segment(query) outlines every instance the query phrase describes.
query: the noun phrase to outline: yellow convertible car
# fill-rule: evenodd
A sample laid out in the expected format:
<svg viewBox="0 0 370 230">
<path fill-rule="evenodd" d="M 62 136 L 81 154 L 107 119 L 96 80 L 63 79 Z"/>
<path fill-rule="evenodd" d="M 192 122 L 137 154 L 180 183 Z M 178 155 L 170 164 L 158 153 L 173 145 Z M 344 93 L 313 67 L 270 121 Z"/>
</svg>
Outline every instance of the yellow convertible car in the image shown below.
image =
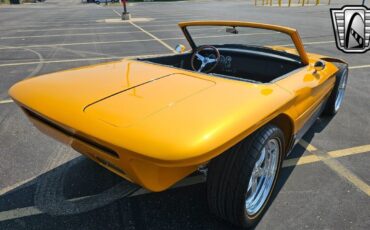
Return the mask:
<svg viewBox="0 0 370 230">
<path fill-rule="evenodd" d="M 198 169 L 207 175 L 207 192 L 210 211 L 238 226 L 249 227 L 256 224 L 265 211 L 276 183 L 283 160 L 319 115 L 335 115 L 342 104 L 348 75 L 348 66 L 343 60 L 307 53 L 295 29 L 280 26 L 240 21 L 195 21 L 179 23 L 180 27 L 190 45 L 191 49 L 185 53 L 183 44 L 177 47 L 178 54 L 131 60 L 127 59 L 55 73 L 22 81 L 10 88 L 10 95 L 23 110 L 36 127 L 48 135 L 69 145 L 74 149 L 128 180 L 152 191 L 163 191 Z"/>
</svg>

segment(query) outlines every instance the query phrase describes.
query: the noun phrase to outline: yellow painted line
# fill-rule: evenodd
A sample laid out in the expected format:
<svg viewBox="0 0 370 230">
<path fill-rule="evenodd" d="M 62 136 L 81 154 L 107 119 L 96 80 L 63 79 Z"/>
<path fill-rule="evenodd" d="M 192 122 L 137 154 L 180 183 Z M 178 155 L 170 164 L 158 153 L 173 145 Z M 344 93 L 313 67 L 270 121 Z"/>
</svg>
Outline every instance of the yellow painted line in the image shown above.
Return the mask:
<svg viewBox="0 0 370 230">
<path fill-rule="evenodd" d="M 312 155 L 296 158 L 285 160 L 282 167 L 288 167 L 298 165 L 302 165 L 321 161 L 330 167 L 334 171 L 342 177 L 349 181 L 362 191 L 366 193 L 370 197 L 370 186 L 368 185 L 338 162 L 335 158 L 341 157 L 368 152 L 370 151 L 370 145 L 361 146 L 340 150 L 333 151 L 326 153 L 322 154 L 318 153 L 317 149 L 303 140 L 298 143 L 304 147 L 313 151 Z M 40 210 L 33 206 L 29 206 L 31 207 L 27 207 L 16 209 L 0 212 L 0 222 L 3 221 L 25 217 L 30 216 L 42 214 Z M 205 182 L 205 178 L 202 174 L 198 176 L 186 178 L 173 186 L 172 188 L 178 188 Z M 142 195 L 147 194 L 152 192 L 144 189 L 139 189 L 139 190 L 130 195 L 130 197 Z M 85 197 L 79 197 L 70 200 L 78 200 L 83 199 L 89 196 Z"/>
<path fill-rule="evenodd" d="M 328 153 L 320 152 L 317 148 L 303 140 L 298 143 L 307 149 L 307 150 L 314 155 L 304 157 L 304 159 L 299 163 L 299 159 L 296 163 L 301 164 L 311 163 L 319 161 L 323 162 L 326 165 L 335 172 L 341 177 L 345 179 L 367 195 L 370 196 L 370 186 L 362 180 L 351 171 L 341 164 L 336 158 L 362 153 L 370 152 L 370 145 L 367 145 L 329 152 Z M 294 159 L 291 159 L 286 165 L 294 166 Z"/>
<path fill-rule="evenodd" d="M 7 99 L 5 100 L 0 101 L 0 104 L 6 104 L 11 103 L 14 101 L 10 99 Z"/>
<path fill-rule="evenodd" d="M 302 139 L 299 141 L 299 143 L 300 145 L 306 149 L 306 150 L 310 152 L 318 150 L 316 148 Z"/>
<path fill-rule="evenodd" d="M 313 155 L 308 155 L 310 156 L 306 156 L 295 158 L 284 160 L 282 167 L 284 168 L 289 167 L 300 165 L 308 164 L 313 163 L 320 161 L 320 160 L 317 156 Z"/>
<path fill-rule="evenodd" d="M 370 145 L 363 145 L 365 146 L 360 146 L 341 150 L 337 150 L 328 152 L 327 154 L 329 158 L 338 158 L 348 156 L 370 152 Z M 290 167 L 300 165 L 308 164 L 317 162 L 322 160 L 317 156 L 315 155 L 310 155 L 306 156 L 295 158 L 285 160 L 282 167 Z M 302 140 L 298 143 L 303 147 L 308 151 L 311 152 L 317 151 L 317 149 L 303 140 Z"/>
<path fill-rule="evenodd" d="M 367 184 L 357 176 L 351 171 L 344 166 L 337 160 L 333 158 L 332 158 L 326 153 L 321 153 L 323 154 L 317 153 L 319 154 L 316 154 L 324 164 L 325 164 L 335 172 L 341 177 L 345 179 L 351 183 L 360 190 L 370 197 L 370 186 Z"/>
<path fill-rule="evenodd" d="M 345 149 L 341 150 L 331 151 L 327 153 L 330 157 L 335 158 L 348 156 L 362 153 L 366 152 L 370 152 L 370 145 L 363 145 L 365 146 L 361 146 L 350 148 Z"/>
</svg>

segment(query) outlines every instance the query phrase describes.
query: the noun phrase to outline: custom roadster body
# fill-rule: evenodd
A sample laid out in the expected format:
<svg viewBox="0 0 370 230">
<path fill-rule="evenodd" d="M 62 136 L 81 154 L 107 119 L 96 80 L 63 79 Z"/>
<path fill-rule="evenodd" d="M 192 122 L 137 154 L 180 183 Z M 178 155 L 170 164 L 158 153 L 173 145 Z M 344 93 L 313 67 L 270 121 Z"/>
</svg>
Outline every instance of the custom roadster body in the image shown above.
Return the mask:
<svg viewBox="0 0 370 230">
<path fill-rule="evenodd" d="M 207 183 L 208 197 L 211 211 L 237 225 L 246 227 L 254 225 L 261 216 L 268 202 L 276 181 L 282 161 L 320 114 L 334 115 L 338 110 L 343 99 L 348 73 L 347 64 L 342 60 L 306 53 L 297 31 L 287 27 L 239 21 L 194 21 L 179 24 L 191 47 L 190 51 L 171 55 L 132 60 L 123 60 L 49 74 L 19 82 L 10 89 L 10 95 L 24 111 L 35 126 L 48 135 L 69 145 L 76 150 L 117 174 L 152 191 L 162 191 L 200 168 L 208 168 Z M 264 44 L 246 44 L 251 37 Z M 283 35 L 289 40 L 282 39 L 272 42 L 273 37 Z M 220 31 L 225 29 L 228 35 L 219 35 Z M 209 31 L 210 35 L 204 36 L 205 31 Z M 237 42 L 228 42 L 237 37 Z M 197 40 L 207 42 L 201 45 Z M 259 35 L 267 35 L 263 40 Z"/>
</svg>

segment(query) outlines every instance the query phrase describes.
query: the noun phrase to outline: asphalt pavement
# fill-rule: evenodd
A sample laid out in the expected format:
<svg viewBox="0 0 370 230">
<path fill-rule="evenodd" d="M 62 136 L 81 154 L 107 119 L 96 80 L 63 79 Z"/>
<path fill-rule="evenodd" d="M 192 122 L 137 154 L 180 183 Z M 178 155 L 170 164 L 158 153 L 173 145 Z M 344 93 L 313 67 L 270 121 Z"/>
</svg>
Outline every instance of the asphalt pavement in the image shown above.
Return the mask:
<svg viewBox="0 0 370 230">
<path fill-rule="evenodd" d="M 335 117 L 318 119 L 315 124 L 285 162 L 273 202 L 256 229 L 370 229 L 370 53 L 360 54 L 346 54 L 338 50 L 335 44 L 329 9 L 341 7 L 345 1 L 333 1 L 331 6 L 324 5 L 300 7 L 254 6 L 254 1 L 194 1 L 129 3 L 129 9 L 134 19 L 132 23 L 119 21 L 122 7 L 90 4 L 82 4 L 78 1 L 65 1 L 49 0 L 44 3 L 24 4 L 17 6 L 0 6 L 0 229 L 235 229 L 208 213 L 204 176 L 193 174 L 169 190 L 159 193 L 151 193 L 129 183 L 70 149 L 45 136 L 33 127 L 15 104 L 10 99 L 7 92 L 12 85 L 21 80 L 49 73 L 123 58 L 172 53 L 172 47 L 180 43 L 189 47 L 177 25 L 179 21 L 221 19 L 263 22 L 293 27 L 299 31 L 307 51 L 344 59 L 350 64 L 350 77 L 343 107 Z M 354 5 L 363 1 L 350 1 Z"/>
</svg>

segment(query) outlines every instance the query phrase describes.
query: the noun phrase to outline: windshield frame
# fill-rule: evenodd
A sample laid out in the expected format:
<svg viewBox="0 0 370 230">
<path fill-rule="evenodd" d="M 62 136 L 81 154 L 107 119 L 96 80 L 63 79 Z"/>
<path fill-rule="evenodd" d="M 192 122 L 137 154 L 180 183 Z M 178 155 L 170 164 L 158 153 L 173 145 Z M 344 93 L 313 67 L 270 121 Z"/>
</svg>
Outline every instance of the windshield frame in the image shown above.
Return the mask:
<svg viewBox="0 0 370 230">
<path fill-rule="evenodd" d="M 308 65 L 309 61 L 308 57 L 303 45 L 300 37 L 296 29 L 280 26 L 268 24 L 258 23 L 253 22 L 231 21 L 191 21 L 185 22 L 178 23 L 184 35 L 188 41 L 193 50 L 197 50 L 197 46 L 194 41 L 187 28 L 194 26 L 210 26 L 233 27 L 245 27 L 261 29 L 270 30 L 286 34 L 291 38 L 294 45 L 299 55 L 298 55 L 304 65 Z"/>
</svg>

